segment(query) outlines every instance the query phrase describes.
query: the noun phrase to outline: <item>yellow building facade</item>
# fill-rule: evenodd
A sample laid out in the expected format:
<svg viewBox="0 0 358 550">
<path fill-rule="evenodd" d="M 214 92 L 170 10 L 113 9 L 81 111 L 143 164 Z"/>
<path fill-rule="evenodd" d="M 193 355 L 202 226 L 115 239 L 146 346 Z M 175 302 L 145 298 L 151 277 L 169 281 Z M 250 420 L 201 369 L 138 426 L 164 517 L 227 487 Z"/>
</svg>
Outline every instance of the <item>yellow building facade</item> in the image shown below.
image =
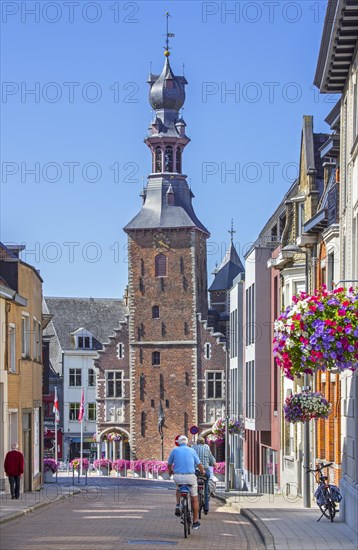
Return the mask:
<svg viewBox="0 0 358 550">
<path fill-rule="evenodd" d="M 23 479 L 23 491 L 29 491 L 39 489 L 41 485 L 42 457 L 42 309 L 42 280 L 37 270 L 19 258 L 19 253 L 23 247 L 6 247 L 0 244 L 0 263 L 1 303 L 0 307 L 2 334 L 1 371 L 1 402 L 4 428 L 0 443 L 0 456 L 1 460 L 13 443 L 17 441 L 25 459 L 25 469 Z M 5 472 L 0 470 L 2 480 Z M 7 484 L 2 483 L 8 491 Z M 3 468 L 3 459 L 0 466 Z"/>
</svg>

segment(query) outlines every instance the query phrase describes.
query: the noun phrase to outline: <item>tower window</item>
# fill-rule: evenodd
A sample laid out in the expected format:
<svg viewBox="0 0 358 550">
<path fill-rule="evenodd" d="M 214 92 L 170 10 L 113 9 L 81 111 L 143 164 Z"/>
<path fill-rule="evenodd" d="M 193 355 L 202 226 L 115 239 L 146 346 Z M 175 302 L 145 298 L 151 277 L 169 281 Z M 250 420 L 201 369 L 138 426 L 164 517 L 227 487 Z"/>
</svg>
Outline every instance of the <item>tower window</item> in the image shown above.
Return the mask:
<svg viewBox="0 0 358 550">
<path fill-rule="evenodd" d="M 184 274 L 184 260 L 182 256 L 180 258 L 180 273 L 183 274 Z"/>
<path fill-rule="evenodd" d="M 141 436 L 144 437 L 145 437 L 146 425 L 146 414 L 147 413 L 143 412 L 141 414 Z"/>
<path fill-rule="evenodd" d="M 141 276 L 143 277 L 145 273 L 144 272 L 144 260 L 142 259 L 141 258 L 140 262 Z"/>
<path fill-rule="evenodd" d="M 181 173 L 182 171 L 182 151 L 180 147 L 179 146 L 176 150 L 176 171 L 177 173 Z"/>
<path fill-rule="evenodd" d="M 165 323 L 162 323 L 161 328 L 161 333 L 163 337 L 166 336 L 167 332 Z"/>
<path fill-rule="evenodd" d="M 167 172 L 173 172 L 173 150 L 172 146 L 167 146 L 165 150 L 164 165 L 164 171 Z"/>
<path fill-rule="evenodd" d="M 144 401 L 145 397 L 145 377 L 144 373 L 141 373 L 140 378 L 140 397 L 141 401 Z"/>
<path fill-rule="evenodd" d="M 162 171 L 162 151 L 160 147 L 161 146 L 157 146 L 155 152 L 155 172 L 157 173 L 161 173 Z"/>
<path fill-rule="evenodd" d="M 164 391 L 165 393 L 164 384 L 164 378 L 162 374 L 160 374 L 160 399 L 163 400 L 164 400 Z"/>
<path fill-rule="evenodd" d="M 165 255 L 164 254 L 160 254 L 156 256 L 155 261 L 155 276 L 158 277 L 163 277 L 167 276 L 167 259 Z"/>
<path fill-rule="evenodd" d="M 153 366 L 157 366 L 160 365 L 160 352 L 156 351 L 154 352 L 152 352 L 152 364 Z"/>
<path fill-rule="evenodd" d="M 160 316 L 160 310 L 159 306 L 156 305 L 152 307 L 152 318 L 154 319 L 158 319 Z"/>
</svg>

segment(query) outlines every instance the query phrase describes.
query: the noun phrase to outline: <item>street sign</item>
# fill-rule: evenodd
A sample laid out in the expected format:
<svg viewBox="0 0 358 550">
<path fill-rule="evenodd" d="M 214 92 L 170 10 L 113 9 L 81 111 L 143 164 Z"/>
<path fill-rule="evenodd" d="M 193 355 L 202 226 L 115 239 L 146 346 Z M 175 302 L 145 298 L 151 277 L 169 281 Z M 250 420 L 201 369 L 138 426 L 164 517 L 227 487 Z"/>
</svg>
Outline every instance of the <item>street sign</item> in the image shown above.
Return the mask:
<svg viewBox="0 0 358 550">
<path fill-rule="evenodd" d="M 174 440 L 176 446 L 179 446 L 178 440 L 180 436 L 181 435 L 177 435 L 175 438 L 175 442 Z"/>
<path fill-rule="evenodd" d="M 194 425 L 194 426 L 191 427 L 190 430 L 189 430 L 192 435 L 196 435 L 199 431 L 198 427 Z"/>
</svg>

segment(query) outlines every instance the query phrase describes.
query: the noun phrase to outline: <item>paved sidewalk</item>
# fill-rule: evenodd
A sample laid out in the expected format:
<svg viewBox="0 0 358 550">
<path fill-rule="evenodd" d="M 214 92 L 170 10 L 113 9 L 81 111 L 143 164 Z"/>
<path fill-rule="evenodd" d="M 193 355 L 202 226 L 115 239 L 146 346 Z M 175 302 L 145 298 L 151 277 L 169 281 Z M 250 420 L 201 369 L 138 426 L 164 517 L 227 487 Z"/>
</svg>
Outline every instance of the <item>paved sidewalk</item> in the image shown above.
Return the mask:
<svg viewBox="0 0 358 550">
<path fill-rule="evenodd" d="M 317 523 L 321 513 L 317 505 L 313 501 L 311 510 L 303 508 L 302 499 L 298 498 L 283 497 L 279 495 L 263 495 L 259 496 L 235 495 L 226 497 L 226 502 L 255 524 L 263 539 L 267 549 L 272 550 L 354 550 L 358 548 L 358 535 L 339 519 L 339 512 L 336 516 L 333 523 L 324 517 Z"/>
<path fill-rule="evenodd" d="M 20 517 L 24 515 L 35 511 L 54 502 L 67 498 L 73 498 L 73 495 L 78 493 L 81 490 L 71 485 L 65 487 L 54 484 L 45 484 L 41 490 L 42 491 L 30 492 L 21 494 L 19 499 L 11 499 L 11 495 L 3 493 L 0 496 L 0 524 L 6 523 L 6 522 Z"/>
</svg>

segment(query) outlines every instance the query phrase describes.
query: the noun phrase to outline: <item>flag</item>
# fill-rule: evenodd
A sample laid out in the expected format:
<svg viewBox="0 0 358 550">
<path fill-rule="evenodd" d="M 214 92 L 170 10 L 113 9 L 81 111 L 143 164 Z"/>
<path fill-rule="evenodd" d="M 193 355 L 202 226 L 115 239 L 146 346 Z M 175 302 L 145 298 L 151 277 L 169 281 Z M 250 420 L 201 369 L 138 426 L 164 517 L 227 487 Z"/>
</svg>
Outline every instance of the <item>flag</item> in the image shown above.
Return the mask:
<svg viewBox="0 0 358 550">
<path fill-rule="evenodd" d="M 57 391 L 57 387 L 55 387 L 55 394 L 54 399 L 53 412 L 55 415 L 55 423 L 58 423 L 60 420 L 59 404 L 58 400 Z"/>
<path fill-rule="evenodd" d="M 81 423 L 84 417 L 84 388 L 82 388 L 81 400 L 80 405 L 78 419 Z"/>
</svg>

